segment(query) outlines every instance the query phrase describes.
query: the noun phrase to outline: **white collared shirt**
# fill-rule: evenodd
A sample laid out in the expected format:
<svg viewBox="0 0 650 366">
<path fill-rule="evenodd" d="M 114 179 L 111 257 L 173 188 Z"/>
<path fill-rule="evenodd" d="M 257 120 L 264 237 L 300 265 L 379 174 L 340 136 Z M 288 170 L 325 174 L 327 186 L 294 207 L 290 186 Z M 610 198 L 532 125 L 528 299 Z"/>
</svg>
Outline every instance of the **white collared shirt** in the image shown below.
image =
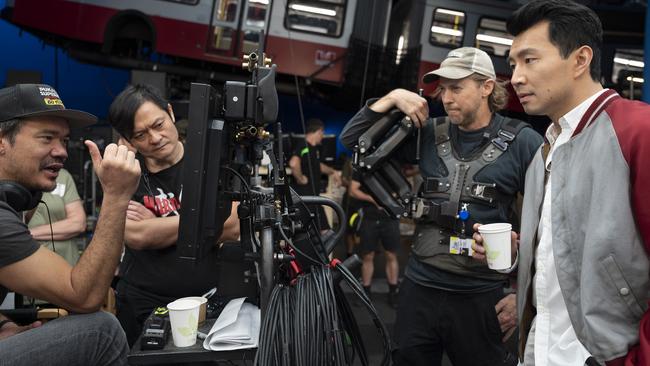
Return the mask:
<svg viewBox="0 0 650 366">
<path fill-rule="evenodd" d="M 552 192 L 550 175 L 552 171 L 551 164 L 554 151 L 563 144 L 568 142 L 584 114 L 597 97 L 606 90 L 602 90 L 590 97 L 559 119 L 560 131 L 553 124 L 546 130 L 546 137 L 551 146 L 546 162 L 546 168 L 550 174 L 546 185 L 541 217 L 538 229 L 539 244 L 536 250 L 535 261 L 536 271 L 533 282 L 533 295 L 537 312 L 535 324 L 534 354 L 536 366 L 584 366 L 586 361 L 591 355 L 577 338 L 570 319 L 567 308 L 561 293 L 555 265 L 552 241 L 552 209 L 551 200 Z"/>
</svg>

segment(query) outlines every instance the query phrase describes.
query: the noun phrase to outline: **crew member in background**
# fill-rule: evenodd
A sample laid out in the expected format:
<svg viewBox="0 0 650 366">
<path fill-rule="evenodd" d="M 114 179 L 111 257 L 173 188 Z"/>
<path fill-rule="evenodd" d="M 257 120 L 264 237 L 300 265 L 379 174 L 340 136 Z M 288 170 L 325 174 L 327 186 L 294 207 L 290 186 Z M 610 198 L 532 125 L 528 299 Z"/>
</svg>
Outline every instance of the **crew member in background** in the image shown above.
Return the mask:
<svg viewBox="0 0 650 366">
<path fill-rule="evenodd" d="M 504 342 L 515 330 L 515 294 L 506 295 L 504 289 L 508 284 L 508 275 L 491 270 L 486 265 L 471 258 L 472 223 L 517 222 L 514 204 L 518 194 L 522 193 L 526 170 L 535 152 L 543 142 L 541 136 L 521 121 L 504 117 L 496 112 L 506 106 L 507 93 L 503 84 L 497 80 L 491 58 L 483 51 L 470 46 L 450 51 L 440 67 L 424 76 L 424 83 L 439 81 L 437 91 L 448 117 L 430 119 L 427 101 L 415 93 L 398 88 L 379 99 L 372 100 L 348 122 L 341 135 L 341 142 L 350 149 L 356 144 L 359 136 L 390 110 L 397 107 L 422 130 L 419 169 L 424 182 L 419 193 L 430 207 L 427 215 L 418 220 L 412 252 L 401 284 L 394 339 L 397 343 L 392 358 L 396 366 L 440 365 L 444 350 L 455 366 L 477 366 L 516 365 L 516 357 L 507 351 Z M 415 163 L 417 136 L 412 136 L 396 156 L 404 162 Z"/>
<path fill-rule="evenodd" d="M 321 145 L 324 135 L 324 124 L 320 119 L 312 118 L 307 121 L 304 145 L 299 143 L 292 153 L 289 164 L 293 178 L 292 188 L 301 196 L 319 196 L 322 188 L 320 178 L 322 174 L 326 174 L 332 178 L 337 186 L 341 184 L 340 172 L 329 166 L 321 162 Z M 330 228 L 322 206 L 310 206 L 315 212 L 318 218 L 317 221 L 321 230 L 326 230 Z"/>
<path fill-rule="evenodd" d="M 53 191 L 44 193 L 39 204 L 29 220 L 28 225 L 32 237 L 37 240 L 44 246 L 62 256 L 72 267 L 76 264 L 80 256 L 80 251 L 75 239 L 86 230 L 86 215 L 73 178 L 67 170 L 61 169 L 56 180 L 56 186 Z"/>
<path fill-rule="evenodd" d="M 121 136 L 135 148 L 142 163 L 142 175 L 137 191 L 130 202 L 126 215 L 125 254 L 120 267 L 116 298 L 117 316 L 125 331 L 130 345 L 134 343 L 141 332 L 143 324 L 154 308 L 165 305 L 178 298 L 189 296 L 200 296 L 217 285 L 219 270 L 217 259 L 218 242 L 239 239 L 239 222 L 236 212 L 236 204 L 233 204 L 231 214 L 224 224 L 222 236 L 210 253 L 197 264 L 180 259 L 177 250 L 178 231 L 183 189 L 182 180 L 184 145 L 179 141 L 178 132 L 174 124 L 175 119 L 171 105 L 162 97 L 159 91 L 149 85 L 131 85 L 119 94 L 109 108 L 109 122 Z"/>
<path fill-rule="evenodd" d="M 400 244 L 400 238 L 399 219 L 389 216 L 364 189 L 357 177 L 351 181 L 349 195 L 357 200 L 362 222 L 359 229 L 360 243 L 360 248 L 359 252 L 362 257 L 362 265 L 361 269 L 362 279 L 362 284 L 367 294 L 371 296 L 371 287 L 374 269 L 375 252 L 379 251 L 379 241 L 384 249 L 386 278 L 388 285 L 388 304 L 392 307 L 396 307 L 399 270 L 397 254 Z"/>
<path fill-rule="evenodd" d="M 350 196 L 350 186 L 352 181 L 353 169 L 351 159 L 345 155 L 341 155 L 344 160 L 341 173 L 341 185 L 345 188 L 345 192 L 342 198 L 342 207 L 346 216 L 347 220 L 345 231 L 344 239 L 346 250 L 346 258 L 347 258 L 355 254 L 355 247 L 359 244 L 358 232 L 359 226 L 357 220 L 359 216 L 358 211 L 358 201 Z"/>
</svg>

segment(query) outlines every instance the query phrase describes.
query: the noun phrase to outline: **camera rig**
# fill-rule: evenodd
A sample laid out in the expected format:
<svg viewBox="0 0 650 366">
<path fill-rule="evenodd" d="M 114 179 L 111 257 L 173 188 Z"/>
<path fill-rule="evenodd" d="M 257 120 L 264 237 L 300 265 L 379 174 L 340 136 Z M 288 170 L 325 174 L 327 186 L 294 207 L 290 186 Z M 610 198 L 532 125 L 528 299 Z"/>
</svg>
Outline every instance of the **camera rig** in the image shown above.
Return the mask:
<svg viewBox="0 0 650 366">
<path fill-rule="evenodd" d="M 238 201 L 241 242 L 235 245 L 224 245 L 220 252 L 221 260 L 253 263 L 253 273 L 248 276 L 255 278 L 260 287 L 258 297 L 262 315 L 262 327 L 256 365 L 292 364 L 313 364 L 315 356 L 333 365 L 350 365 L 357 354 L 364 366 L 368 364 L 366 353 L 355 319 L 339 285 L 340 280 L 345 280 L 369 311 L 385 345 L 384 364 L 388 364 L 390 345 L 388 334 L 373 305 L 358 282 L 345 266 L 360 262 L 355 255 L 343 263 L 328 257 L 344 233 L 344 224 L 335 231 L 322 235 L 307 205 L 325 205 L 332 208 L 341 222 L 346 222 L 343 210 L 335 201 L 319 196 L 299 196 L 291 190 L 285 177 L 282 144 L 278 137 L 277 145 L 266 127 L 276 124 L 275 136 L 281 136 L 281 123 L 277 122 L 278 98 L 275 86 L 275 67 L 264 53 L 254 52 L 244 56 L 243 67 L 253 73 L 250 82 L 226 82 L 220 97 L 211 85 L 192 83 L 191 90 L 184 176 L 183 208 L 181 212 L 178 244 L 181 258 L 198 261 L 213 249 L 222 231 L 223 224 L 230 214 L 232 201 Z M 264 153 L 270 158 L 272 165 L 265 185 L 258 170 Z M 347 345 L 346 338 L 351 340 L 351 347 Z M 274 151 L 274 144 L 278 149 L 278 155 Z"/>
<path fill-rule="evenodd" d="M 360 176 L 361 183 L 365 186 L 368 192 L 375 200 L 391 216 L 397 218 L 433 219 L 442 227 L 455 229 L 457 219 L 464 223 L 467 219 L 466 211 L 459 210 L 457 201 L 461 194 L 459 189 L 464 185 L 454 183 L 450 190 L 458 194 L 450 200 L 445 200 L 437 202 L 421 197 L 411 189 L 411 185 L 405 177 L 395 156 L 397 152 L 407 140 L 416 134 L 416 148 L 415 159 L 419 162 L 422 134 L 422 128 L 416 128 L 411 119 L 402 112 L 395 108 L 386 113 L 358 138 L 353 157 L 353 166 Z M 425 190 L 428 182 L 424 182 Z M 461 230 L 464 234 L 464 225 Z"/>
<path fill-rule="evenodd" d="M 360 175 L 360 180 L 377 203 L 383 207 L 390 216 L 398 218 L 408 217 L 428 222 L 435 222 L 440 228 L 463 235 L 472 223 L 467 207 L 469 203 L 494 206 L 505 203 L 512 204 L 496 188 L 496 184 L 476 181 L 475 176 L 480 170 L 503 154 L 522 129 L 529 125 L 505 117 L 498 127 L 483 135 L 484 141 L 471 159 L 457 159 L 452 151 L 450 135 L 450 121 L 445 116 L 426 120 L 421 128 L 416 128 L 410 118 L 397 109 L 392 109 L 375 122 L 371 127 L 358 137 L 353 158 L 353 166 Z M 402 172 L 396 156 L 406 141 L 415 139 L 415 160 L 419 162 L 423 129 L 429 143 L 434 143 L 435 147 L 427 146 L 428 149 L 435 149 L 438 157 L 449 172 L 447 176 L 425 178 L 419 192 L 414 192 Z M 409 150 L 409 157 L 414 152 Z"/>
</svg>

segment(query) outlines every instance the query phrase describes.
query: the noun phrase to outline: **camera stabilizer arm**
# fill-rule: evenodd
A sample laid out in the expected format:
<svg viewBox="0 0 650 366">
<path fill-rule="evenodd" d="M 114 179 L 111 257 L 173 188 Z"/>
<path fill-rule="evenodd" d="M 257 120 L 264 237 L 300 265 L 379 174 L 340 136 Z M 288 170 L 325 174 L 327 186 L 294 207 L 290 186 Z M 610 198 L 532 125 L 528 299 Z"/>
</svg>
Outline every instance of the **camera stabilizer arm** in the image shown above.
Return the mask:
<svg viewBox="0 0 650 366">
<path fill-rule="evenodd" d="M 356 170 L 360 173 L 361 181 L 375 201 L 385 209 L 390 216 L 398 218 L 403 217 L 410 217 L 415 209 L 415 195 L 412 191 L 409 183 L 404 176 L 396 160 L 393 155 L 412 134 L 415 128 L 412 121 L 397 109 L 393 109 L 377 121 L 364 133 L 358 139 L 358 143 L 355 149 L 353 161 Z"/>
</svg>

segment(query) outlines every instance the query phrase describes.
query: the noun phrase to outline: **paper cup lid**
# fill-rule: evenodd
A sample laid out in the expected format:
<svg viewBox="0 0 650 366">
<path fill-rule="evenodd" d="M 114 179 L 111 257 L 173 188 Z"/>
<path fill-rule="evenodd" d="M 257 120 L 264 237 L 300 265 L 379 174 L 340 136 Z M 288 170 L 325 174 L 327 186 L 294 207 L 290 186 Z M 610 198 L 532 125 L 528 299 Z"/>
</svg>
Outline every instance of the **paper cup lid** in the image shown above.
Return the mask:
<svg viewBox="0 0 650 366">
<path fill-rule="evenodd" d="M 478 231 L 481 233 L 498 233 L 507 231 L 511 231 L 512 227 L 512 225 L 508 223 L 494 223 L 492 224 L 488 224 L 479 226 Z"/>
<path fill-rule="evenodd" d="M 201 303 L 199 301 L 192 299 L 183 298 L 174 301 L 168 304 L 167 307 L 170 310 L 189 310 L 194 308 L 200 306 Z"/>
<path fill-rule="evenodd" d="M 201 304 L 205 303 L 209 300 L 207 298 L 198 296 L 193 296 L 191 297 L 187 297 L 179 299 L 177 300 L 185 300 L 185 299 L 189 300 L 193 300 L 198 302 Z"/>
</svg>

